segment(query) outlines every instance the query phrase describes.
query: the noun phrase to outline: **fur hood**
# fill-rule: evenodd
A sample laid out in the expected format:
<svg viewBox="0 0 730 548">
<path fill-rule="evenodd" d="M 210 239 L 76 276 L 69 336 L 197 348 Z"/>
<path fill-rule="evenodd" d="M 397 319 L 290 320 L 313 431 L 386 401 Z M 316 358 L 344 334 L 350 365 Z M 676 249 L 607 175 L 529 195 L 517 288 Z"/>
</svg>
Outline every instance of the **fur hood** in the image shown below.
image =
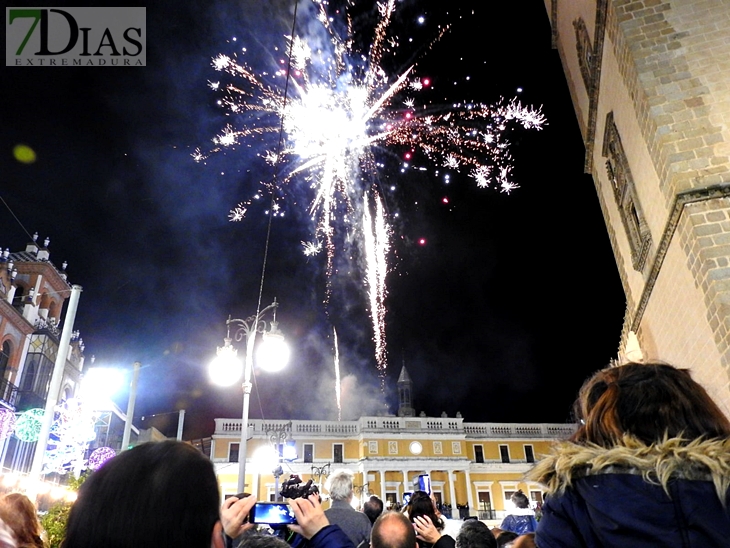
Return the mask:
<svg viewBox="0 0 730 548">
<path fill-rule="evenodd" d="M 720 440 L 694 440 L 690 442 L 679 438 L 670 438 L 648 446 L 633 437 L 625 436 L 620 445 L 608 448 L 592 444 L 578 444 L 570 442 L 562 442 L 555 445 L 550 454 L 543 458 L 527 475 L 527 479 L 546 485 L 549 494 L 561 493 L 577 479 L 595 474 L 622 473 L 641 475 L 645 481 L 662 486 L 668 495 L 668 481 L 679 479 L 712 481 L 721 502 L 725 503 L 730 483 L 730 439 Z"/>
</svg>

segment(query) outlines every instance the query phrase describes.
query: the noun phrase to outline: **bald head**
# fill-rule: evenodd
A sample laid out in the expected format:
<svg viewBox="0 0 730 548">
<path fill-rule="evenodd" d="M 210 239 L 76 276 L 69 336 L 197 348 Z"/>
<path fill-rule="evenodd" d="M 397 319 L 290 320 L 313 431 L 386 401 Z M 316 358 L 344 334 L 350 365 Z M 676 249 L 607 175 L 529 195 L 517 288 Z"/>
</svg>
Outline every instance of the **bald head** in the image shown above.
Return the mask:
<svg viewBox="0 0 730 548">
<path fill-rule="evenodd" d="M 417 547 L 417 541 L 413 525 L 406 516 L 399 512 L 393 511 L 388 511 L 380 515 L 373 525 L 371 536 L 371 548 L 413 548 Z"/>
</svg>

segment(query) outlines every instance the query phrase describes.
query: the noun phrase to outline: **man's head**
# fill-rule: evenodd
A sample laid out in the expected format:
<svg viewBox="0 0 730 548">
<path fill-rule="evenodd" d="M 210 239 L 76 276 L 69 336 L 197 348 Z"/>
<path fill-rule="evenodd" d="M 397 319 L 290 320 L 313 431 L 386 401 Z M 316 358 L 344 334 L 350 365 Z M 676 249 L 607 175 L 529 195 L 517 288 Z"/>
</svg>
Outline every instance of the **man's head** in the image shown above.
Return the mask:
<svg viewBox="0 0 730 548">
<path fill-rule="evenodd" d="M 363 508 L 364 513 L 367 515 L 371 522 L 371 525 L 382 514 L 384 506 L 383 501 L 376 496 L 372 495 L 369 500 L 364 503 Z"/>
<path fill-rule="evenodd" d="M 333 501 L 350 501 L 353 494 L 353 474 L 348 470 L 340 469 L 335 471 L 328 477 L 327 486 L 330 496 Z"/>
<path fill-rule="evenodd" d="M 66 534 L 62 545 L 66 548 L 91 548 L 101 546 L 134 546 L 138 548 L 156 548 L 160 546 L 184 546 L 192 548 L 210 548 L 212 540 L 222 540 L 219 518 L 220 500 L 217 481 L 211 461 L 191 445 L 175 441 L 145 443 L 124 452 L 107 462 L 84 482 L 69 515 Z"/>
<path fill-rule="evenodd" d="M 375 522 L 371 532 L 371 548 L 413 548 L 417 547 L 416 535 L 412 524 L 406 516 L 399 512 L 393 511 L 388 511 L 381 514 Z"/>
<path fill-rule="evenodd" d="M 466 520 L 460 528 L 456 541 L 457 548 L 497 548 L 497 541 L 493 533 L 483 522 L 476 520 Z"/>
</svg>

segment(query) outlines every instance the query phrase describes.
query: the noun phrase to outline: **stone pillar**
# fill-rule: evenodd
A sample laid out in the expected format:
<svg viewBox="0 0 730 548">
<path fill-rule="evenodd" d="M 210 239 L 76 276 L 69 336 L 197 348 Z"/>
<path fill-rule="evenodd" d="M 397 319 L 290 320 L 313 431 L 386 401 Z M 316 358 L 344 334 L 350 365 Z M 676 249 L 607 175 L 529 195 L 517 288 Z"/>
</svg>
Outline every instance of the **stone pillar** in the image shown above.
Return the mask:
<svg viewBox="0 0 730 548">
<path fill-rule="evenodd" d="M 454 473 L 452 470 L 448 470 L 448 477 L 450 493 L 451 498 L 450 502 L 452 509 L 452 519 L 454 515 L 458 516 L 458 511 L 456 507 L 456 496 L 455 487 L 454 480 L 455 482 Z"/>
<path fill-rule="evenodd" d="M 469 470 L 465 470 L 465 477 L 467 493 L 467 500 L 469 507 L 469 515 L 472 515 L 472 513 L 475 509 L 473 494 L 473 487 L 471 481 Z"/>
</svg>

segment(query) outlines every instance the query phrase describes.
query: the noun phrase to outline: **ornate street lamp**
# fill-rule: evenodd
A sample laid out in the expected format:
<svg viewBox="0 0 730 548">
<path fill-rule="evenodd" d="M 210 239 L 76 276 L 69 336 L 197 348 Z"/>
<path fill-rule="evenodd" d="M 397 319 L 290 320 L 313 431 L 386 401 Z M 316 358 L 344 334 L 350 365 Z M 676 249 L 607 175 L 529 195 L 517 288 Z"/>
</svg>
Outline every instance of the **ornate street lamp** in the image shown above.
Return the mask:
<svg viewBox="0 0 730 548">
<path fill-rule="evenodd" d="M 239 464 L 238 493 L 245 492 L 245 473 L 246 469 L 249 402 L 252 385 L 251 380 L 254 345 L 257 333 L 263 333 L 263 339 L 257 359 L 259 366 L 268 371 L 280 371 L 286 364 L 289 357 L 289 351 L 276 321 L 276 311 L 278 304 L 277 300 L 256 314 L 245 319 L 228 319 L 226 323 L 227 327 L 227 335 L 224 339 L 224 346 L 217 349 L 217 356 L 210 365 L 211 379 L 218 384 L 231 385 L 241 377 L 241 368 L 243 364 L 243 405 L 241 429 L 241 439 L 239 449 Z M 233 341 L 239 342 L 246 338 L 246 353 L 244 364 L 237 356 L 237 349 L 231 345 Z M 268 324 L 270 328 L 267 332 L 267 323 L 263 318 L 271 310 L 273 318 Z M 231 337 L 231 328 L 232 324 L 234 328 L 233 339 Z"/>
</svg>

